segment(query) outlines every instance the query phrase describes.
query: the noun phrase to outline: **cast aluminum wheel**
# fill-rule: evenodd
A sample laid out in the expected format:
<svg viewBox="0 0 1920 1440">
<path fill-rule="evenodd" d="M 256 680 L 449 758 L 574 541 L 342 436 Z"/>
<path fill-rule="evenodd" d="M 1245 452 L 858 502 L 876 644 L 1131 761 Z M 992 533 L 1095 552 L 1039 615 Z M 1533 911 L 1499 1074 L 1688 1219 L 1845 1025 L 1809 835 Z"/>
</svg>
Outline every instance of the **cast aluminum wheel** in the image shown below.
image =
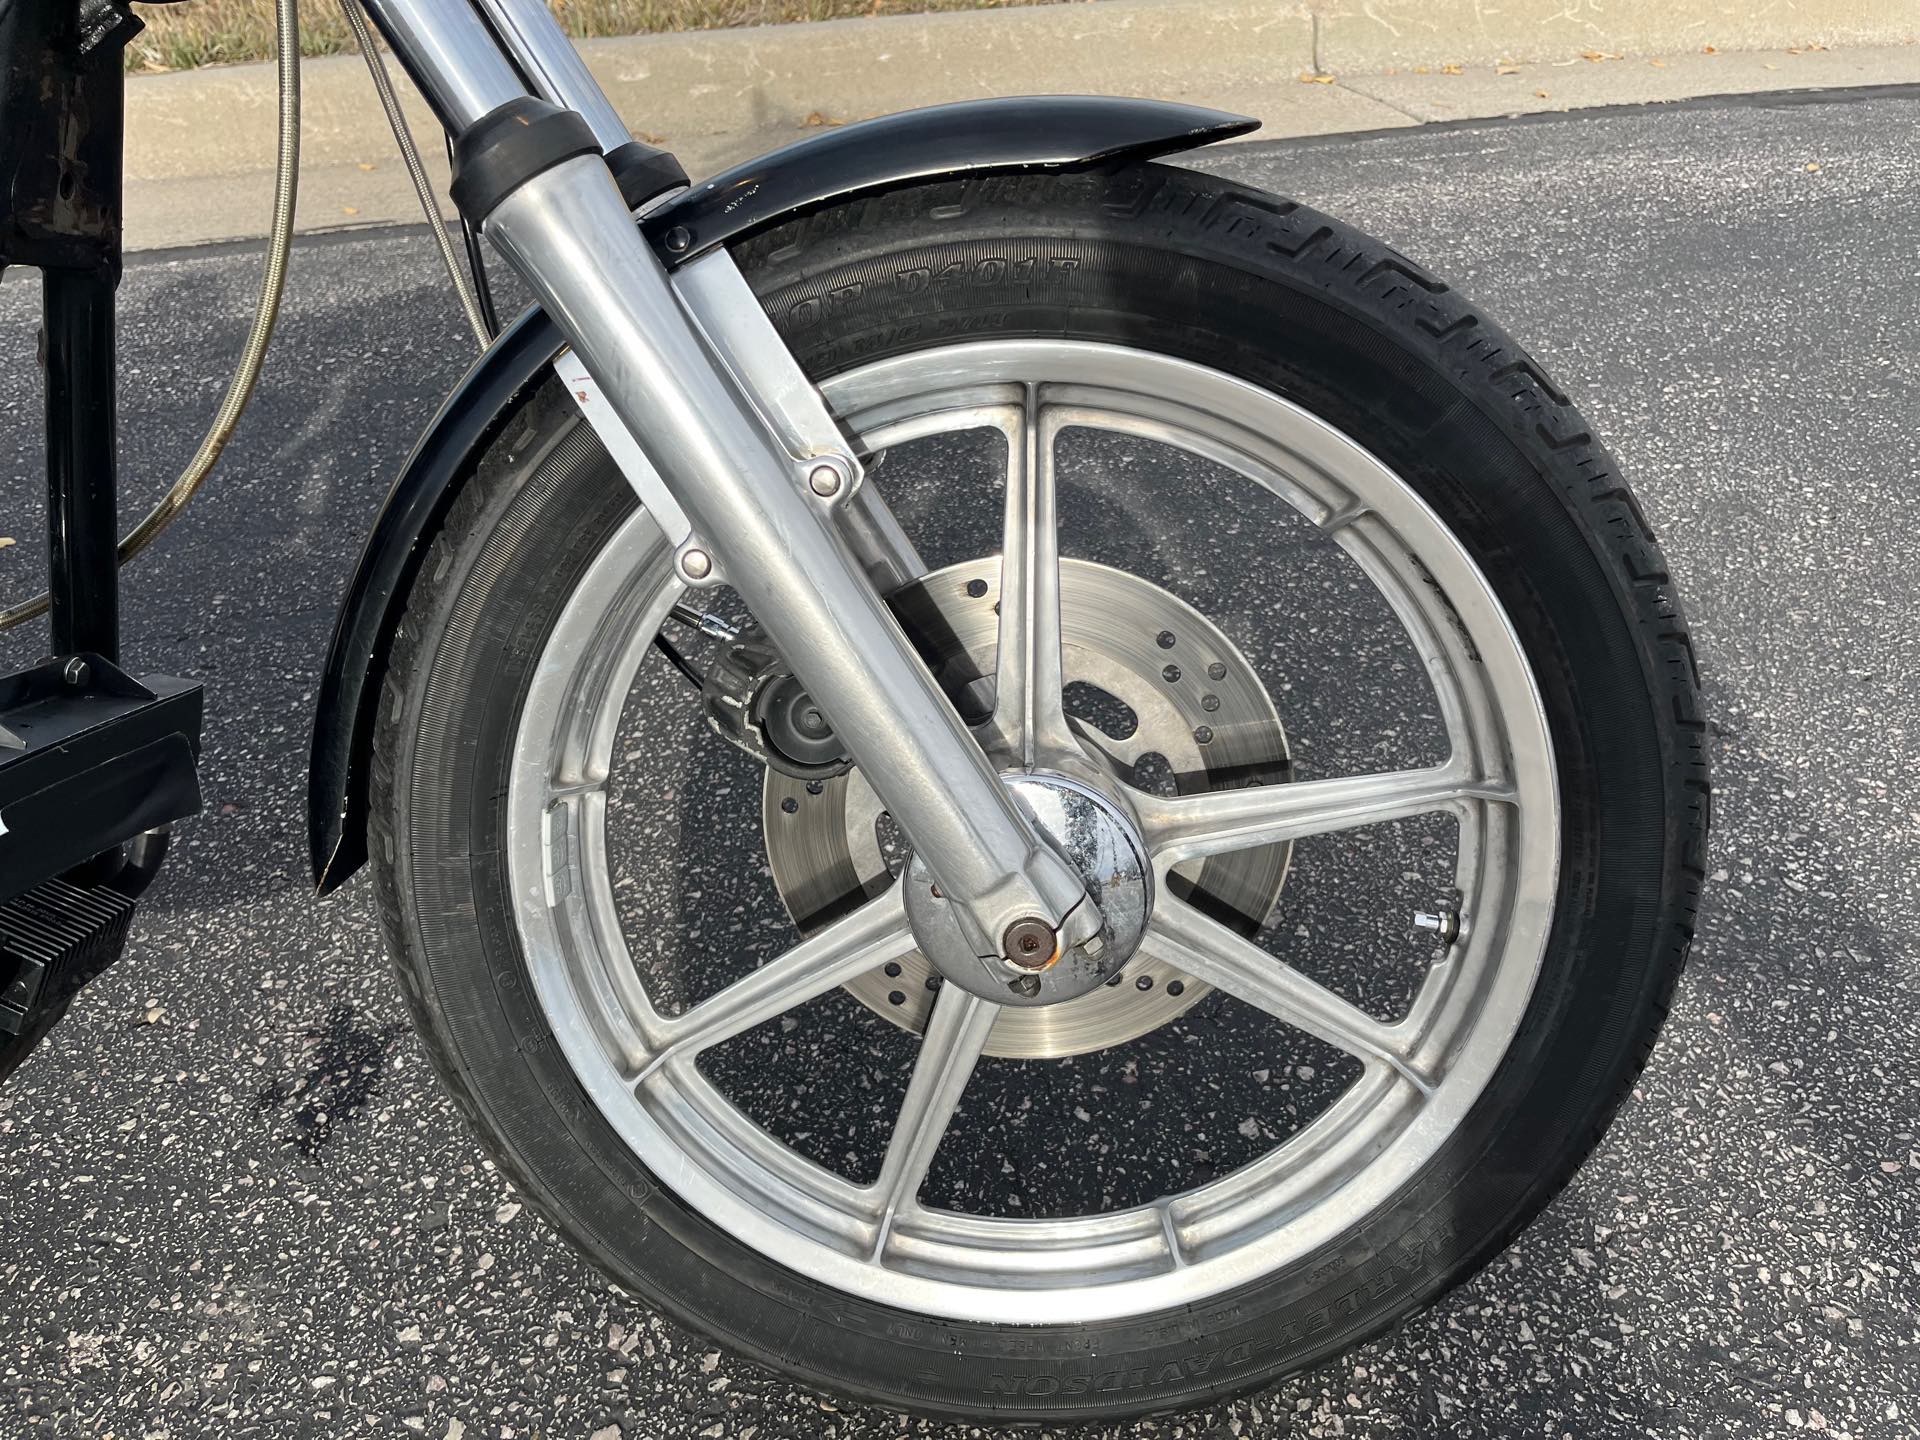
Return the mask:
<svg viewBox="0 0 1920 1440">
<path fill-rule="evenodd" d="M 1051 1007 L 1013 1010 L 949 984 L 928 992 L 901 891 L 851 855 L 872 827 L 845 802 L 812 850 L 846 841 L 847 855 L 795 860 L 771 840 L 783 892 L 804 924 L 821 909 L 799 894 L 849 867 L 868 899 L 727 989 L 679 1014 L 664 1013 L 641 983 L 620 932 L 607 864 L 606 797 L 622 700 L 679 591 L 652 523 L 637 514 L 593 564 L 552 632 L 518 725 L 509 797 L 508 864 L 525 958 L 542 1008 L 580 1084 L 650 1172 L 711 1221 L 778 1264 L 860 1297 L 924 1314 L 1012 1324 L 1113 1319 L 1197 1302 L 1283 1267 L 1364 1221 L 1434 1156 L 1495 1072 L 1532 993 L 1551 919 L 1560 826 L 1546 720 L 1520 646 L 1485 579 L 1426 504 L 1366 451 L 1299 407 L 1214 370 L 1153 354 L 1082 342 L 1007 340 L 924 350 L 841 374 L 822 387 L 847 428 L 872 452 L 931 434 L 989 428 L 1007 437 L 1009 545 L 1021 583 L 1001 589 L 995 636 L 1024 635 L 1025 646 L 956 639 L 957 651 L 992 663 L 999 702 L 982 741 L 1015 772 L 1073 773 L 1130 815 L 1158 882 L 1144 937 L 1125 974 L 1153 973 L 1224 991 L 1357 1058 L 1361 1074 L 1330 1107 L 1263 1157 L 1186 1192 L 1104 1214 L 1027 1221 L 961 1213 L 921 1203 L 918 1190 L 977 1061 L 985 1054 L 1068 1054 L 1135 1035 L 1185 1006 L 1073 1016 L 1106 1001 L 1106 989 Z M 1107 579 L 1056 554 L 1051 456 L 1062 434 L 1085 428 L 1177 447 L 1238 472 L 1333 539 L 1385 598 L 1425 667 L 1452 748 L 1440 765 L 1394 772 L 1225 787 L 1189 766 L 1183 793 L 1154 793 L 1129 783 L 1127 758 L 1046 703 L 1048 653 L 1108 678 L 1107 689 L 1138 711 L 1152 698 L 1119 693 L 1139 676 L 1136 630 L 1118 622 L 1107 645 L 1075 596 L 1098 585 L 1151 609 L 1160 577 Z M 1191 898 L 1216 866 L 1255 910 L 1272 903 L 1293 839 L 1438 812 L 1458 822 L 1457 931 L 1402 1019 L 1388 1025 L 1305 977 Z M 860 1185 L 806 1158 L 752 1121 L 699 1068 L 701 1053 L 838 986 L 865 1000 L 913 966 L 930 1001 L 899 1021 L 922 1033 L 918 1059 L 876 1180 Z M 1235 702 L 1261 764 L 1281 769 L 1287 757 L 1271 698 L 1263 690 Z M 1233 677 L 1230 638 L 1201 616 L 1195 630 L 1223 641 L 1203 663 Z M 1000 671 L 999 654 L 1042 658 Z M 977 567 L 946 580 L 983 581 Z"/>
</svg>

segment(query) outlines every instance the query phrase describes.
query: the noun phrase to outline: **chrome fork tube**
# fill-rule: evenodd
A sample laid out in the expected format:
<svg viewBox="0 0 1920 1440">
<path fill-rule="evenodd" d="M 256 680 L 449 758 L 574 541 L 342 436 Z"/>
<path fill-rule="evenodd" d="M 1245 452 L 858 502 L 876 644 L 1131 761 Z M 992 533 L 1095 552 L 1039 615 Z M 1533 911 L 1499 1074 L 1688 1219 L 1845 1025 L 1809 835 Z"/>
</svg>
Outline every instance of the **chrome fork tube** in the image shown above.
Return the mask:
<svg viewBox="0 0 1920 1440">
<path fill-rule="evenodd" d="M 633 139 L 629 130 L 591 74 L 576 48 L 554 22 L 544 0 L 475 0 L 536 94 L 580 115 L 586 120 L 603 152 L 611 152 Z"/>
<path fill-rule="evenodd" d="M 363 0 L 364 7 L 448 133 L 455 136 L 501 105 L 528 93 L 527 87 L 503 53 L 497 40 L 465 0 Z"/>
<path fill-rule="evenodd" d="M 1039 916 L 1053 927 L 1091 905 L 1076 874 L 1040 839 L 835 532 L 828 507 L 807 495 L 802 463 L 774 443 L 763 420 L 725 377 L 680 308 L 663 267 L 639 235 L 603 162 L 583 155 L 542 172 L 501 201 L 485 222 L 485 233 L 528 281 L 676 498 L 695 531 L 719 557 L 722 572 L 809 690 L 947 896 L 973 920 L 968 927 L 981 955 L 1003 955 L 1006 930 L 1023 916 Z"/>
<path fill-rule="evenodd" d="M 938 884 L 979 954 L 1005 957 L 1007 931 L 1022 920 L 1038 919 L 1056 931 L 1063 951 L 1098 934 L 1103 920 L 1074 870 L 1039 834 L 989 763 L 838 534 L 831 503 L 810 493 L 807 474 L 822 458 L 793 456 L 709 347 L 677 298 L 664 266 L 640 234 L 602 157 L 580 153 L 533 173 L 493 203 L 481 227 L 541 301 L 743 600 L 810 692 Z M 456 133 L 528 92 L 483 21 L 463 0 L 366 0 L 377 24 L 447 127 Z M 768 321 L 762 344 L 784 344 Z M 845 455 L 837 457 L 850 478 L 858 470 Z"/>
</svg>

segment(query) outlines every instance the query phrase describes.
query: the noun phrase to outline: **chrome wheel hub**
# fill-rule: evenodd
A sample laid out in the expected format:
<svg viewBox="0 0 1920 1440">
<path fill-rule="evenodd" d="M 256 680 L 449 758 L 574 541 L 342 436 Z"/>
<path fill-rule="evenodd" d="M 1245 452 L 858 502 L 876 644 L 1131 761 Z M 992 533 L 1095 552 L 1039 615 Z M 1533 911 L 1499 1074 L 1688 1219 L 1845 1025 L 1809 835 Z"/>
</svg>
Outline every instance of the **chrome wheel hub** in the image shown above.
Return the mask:
<svg viewBox="0 0 1920 1440">
<path fill-rule="evenodd" d="M 1145 929 L 1151 897 L 1152 877 L 1144 843 L 1129 816 L 1092 786 L 1054 774 L 1014 774 L 1006 781 L 1041 832 L 1076 868 L 1105 921 L 1098 936 L 1083 945 L 1042 953 L 1037 943 L 1031 958 L 976 955 L 920 856 L 913 856 L 906 869 L 905 908 L 920 955 L 947 981 L 1002 1005 L 1041 1007 L 1072 1001 L 1108 984 L 1135 953 Z"/>
<path fill-rule="evenodd" d="M 1170 592 L 1133 574 L 1072 558 L 1061 561 L 1062 660 L 1072 726 L 1085 754 L 1075 780 L 1126 808 L 1128 793 L 1186 793 L 1285 781 L 1291 773 L 1286 736 L 1272 702 L 1249 662 L 1217 626 Z M 876 795 L 857 770 L 831 779 L 807 781 L 769 770 L 764 780 L 762 821 L 771 872 L 783 900 L 802 931 L 812 933 L 861 899 L 886 889 L 908 860 Z M 1062 1058 L 1125 1043 L 1170 1022 L 1210 993 L 1210 987 L 1176 967 L 1132 956 L 1131 946 L 1120 960 L 1100 956 L 1101 981 L 1071 993 L 1022 997 L 994 970 L 995 1000 L 1008 1006 L 991 1031 L 985 1054 L 1010 1058 Z M 1000 575 L 999 556 L 988 556 L 933 572 L 894 600 L 897 612 L 949 689 L 965 692 L 993 674 Z M 1292 847 L 1284 842 L 1182 864 L 1167 879 L 1173 892 L 1200 897 L 1249 932 L 1271 913 L 1285 881 Z M 920 951 L 848 983 L 847 994 L 906 1030 L 923 1034 L 945 971 Z"/>
</svg>

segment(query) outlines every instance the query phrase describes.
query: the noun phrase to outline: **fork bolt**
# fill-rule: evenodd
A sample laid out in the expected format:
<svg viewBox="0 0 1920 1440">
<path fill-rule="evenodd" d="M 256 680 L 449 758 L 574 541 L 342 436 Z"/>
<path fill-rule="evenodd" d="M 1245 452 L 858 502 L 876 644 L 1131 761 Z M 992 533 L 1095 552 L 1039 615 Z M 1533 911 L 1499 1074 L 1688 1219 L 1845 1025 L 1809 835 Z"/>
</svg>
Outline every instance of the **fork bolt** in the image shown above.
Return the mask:
<svg viewBox="0 0 1920 1440">
<path fill-rule="evenodd" d="M 843 478 L 838 468 L 829 464 L 822 463 L 813 467 L 808 476 L 809 487 L 815 495 L 824 498 L 830 498 L 839 492 L 843 483 Z"/>
<path fill-rule="evenodd" d="M 1041 970 L 1051 964 L 1056 955 L 1056 940 L 1051 926 L 1036 918 L 1026 918 L 1015 922 L 1009 926 L 1003 938 L 1004 955 L 1011 964 L 1026 970 Z"/>
</svg>

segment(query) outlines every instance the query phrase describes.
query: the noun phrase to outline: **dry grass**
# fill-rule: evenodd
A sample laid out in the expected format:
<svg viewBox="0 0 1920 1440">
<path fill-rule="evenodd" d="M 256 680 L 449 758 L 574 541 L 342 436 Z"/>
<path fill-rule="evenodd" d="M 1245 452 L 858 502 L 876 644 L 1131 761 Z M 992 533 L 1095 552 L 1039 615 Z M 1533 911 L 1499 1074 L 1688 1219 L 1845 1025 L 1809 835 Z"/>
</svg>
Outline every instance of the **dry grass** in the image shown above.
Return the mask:
<svg viewBox="0 0 1920 1440">
<path fill-rule="evenodd" d="M 677 31 L 862 16 L 986 8 L 1048 2 L 1044 0 L 549 0 L 568 32 L 577 38 Z M 127 66 L 134 71 L 167 71 L 214 64 L 263 60 L 273 54 L 273 0 L 191 0 L 177 5 L 142 5 L 136 12 L 148 26 L 127 49 Z M 328 55 L 352 51 L 352 36 L 334 0 L 305 0 L 301 7 L 301 48 L 304 55 Z"/>
</svg>

